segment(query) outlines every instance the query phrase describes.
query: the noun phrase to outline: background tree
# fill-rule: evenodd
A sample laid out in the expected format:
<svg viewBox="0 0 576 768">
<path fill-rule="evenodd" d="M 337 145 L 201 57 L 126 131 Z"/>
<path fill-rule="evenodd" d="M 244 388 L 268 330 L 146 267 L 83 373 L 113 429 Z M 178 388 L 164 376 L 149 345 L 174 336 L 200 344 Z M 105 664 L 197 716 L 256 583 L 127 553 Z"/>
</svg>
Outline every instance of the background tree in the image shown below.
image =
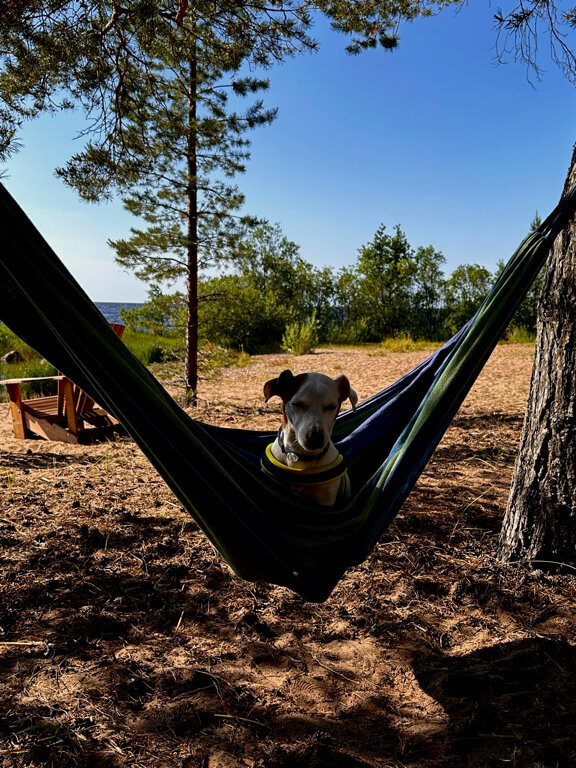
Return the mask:
<svg viewBox="0 0 576 768">
<path fill-rule="evenodd" d="M 284 235 L 279 225 L 263 223 L 247 231 L 230 263 L 233 273 L 212 278 L 202 283 L 200 292 L 209 300 L 201 304 L 201 327 L 207 340 L 237 349 L 241 348 L 249 352 L 261 352 L 279 346 L 286 327 L 294 323 L 303 323 L 314 315 L 316 319 L 315 325 L 324 338 L 332 322 L 332 310 L 334 297 L 332 269 L 327 268 L 317 269 L 299 256 L 299 246 Z"/>
<path fill-rule="evenodd" d="M 333 270 L 329 267 L 317 268 L 300 257 L 298 245 L 283 235 L 281 227 L 277 224 L 264 223 L 247 231 L 234 256 L 234 269 L 244 275 L 250 274 L 253 281 L 263 294 L 272 296 L 278 312 L 284 324 L 303 321 L 315 313 L 320 336 L 325 337 L 333 322 L 334 278 Z"/>
<path fill-rule="evenodd" d="M 364 300 L 358 290 L 359 276 L 354 266 L 345 266 L 338 270 L 334 287 L 335 291 L 335 299 L 334 324 L 331 340 L 337 343 L 343 343 L 366 342 L 372 340 L 373 336 L 364 311 Z"/>
<path fill-rule="evenodd" d="M 132 308 L 121 308 L 120 315 L 122 322 L 137 332 L 151 333 L 160 336 L 167 336 L 171 335 L 181 337 L 185 335 L 187 315 L 186 297 L 180 291 L 173 294 L 163 294 L 158 284 L 149 286 L 147 301 Z"/>
<path fill-rule="evenodd" d="M 446 258 L 432 246 L 413 248 L 398 224 L 392 234 L 387 234 L 385 225 L 380 225 L 372 241 L 360 248 L 355 264 L 330 275 L 332 300 L 330 331 L 326 334 L 335 342 L 371 342 L 404 333 L 416 338 L 439 339 L 445 337 L 444 320 L 444 276 L 441 268 Z"/>
<path fill-rule="evenodd" d="M 499 553 L 503 559 L 542 563 L 576 563 L 576 389 L 573 384 L 576 367 L 576 235 L 573 221 L 557 239 L 545 273 L 539 310 L 535 359 L 527 410 L 507 509 L 500 538 Z M 576 183 L 576 154 L 575 150 L 564 188 L 565 192 Z"/>
<path fill-rule="evenodd" d="M 294 316 L 307 307 L 308 279 L 302 284 L 299 251 L 299 245 L 285 237 L 279 225 L 263 222 L 247 231 L 227 263 L 233 274 L 216 277 L 202 284 L 202 293 L 210 300 L 201 308 L 202 324 L 206 338 L 213 342 L 237 349 L 241 348 L 249 352 L 263 352 L 279 344 L 288 316 Z"/>
<path fill-rule="evenodd" d="M 413 326 L 412 331 L 413 336 L 430 340 L 441 339 L 445 332 L 445 280 L 442 268 L 446 261 L 442 253 L 435 250 L 432 245 L 425 247 L 419 247 L 415 252 L 416 271 L 414 277 L 414 290 L 412 301 Z"/>
<path fill-rule="evenodd" d="M 249 277 L 253 285 L 264 295 L 270 295 L 282 316 L 293 319 L 311 310 L 310 306 L 312 285 L 307 275 L 313 271 L 313 266 L 303 261 L 299 255 L 299 246 L 284 235 L 279 224 L 272 225 L 264 222 L 246 232 L 233 257 L 233 268 L 235 272 Z"/>
<path fill-rule="evenodd" d="M 509 332 L 520 331 L 524 337 L 528 337 L 535 336 L 537 328 L 537 322 L 539 301 L 542 288 L 544 273 L 545 269 L 543 268 L 535 280 L 518 309 L 510 325 Z M 540 217 L 537 212 L 530 226 L 530 231 L 535 231 L 541 223 Z M 499 261 L 497 267 L 495 277 L 499 276 L 500 272 L 505 268 L 505 261 Z"/>
<path fill-rule="evenodd" d="M 446 323 L 450 333 L 456 333 L 475 313 L 488 293 L 492 283 L 492 275 L 486 268 L 476 264 L 465 264 L 456 268 L 445 284 L 446 318 Z"/>
<path fill-rule="evenodd" d="M 284 319 L 280 313 L 273 294 L 269 292 L 262 293 L 250 273 L 219 276 L 201 282 L 200 289 L 204 299 L 200 305 L 200 319 L 201 341 L 251 353 L 264 353 L 278 348 L 285 325 Z"/>
<path fill-rule="evenodd" d="M 414 279 L 417 268 L 412 248 L 398 224 L 395 228 L 393 234 L 387 234 L 385 225 L 381 225 L 376 232 L 372 241 L 360 248 L 355 268 L 359 278 L 356 288 L 363 310 L 364 315 L 375 341 L 400 332 L 409 332 L 411 321 L 411 297 Z"/>
</svg>

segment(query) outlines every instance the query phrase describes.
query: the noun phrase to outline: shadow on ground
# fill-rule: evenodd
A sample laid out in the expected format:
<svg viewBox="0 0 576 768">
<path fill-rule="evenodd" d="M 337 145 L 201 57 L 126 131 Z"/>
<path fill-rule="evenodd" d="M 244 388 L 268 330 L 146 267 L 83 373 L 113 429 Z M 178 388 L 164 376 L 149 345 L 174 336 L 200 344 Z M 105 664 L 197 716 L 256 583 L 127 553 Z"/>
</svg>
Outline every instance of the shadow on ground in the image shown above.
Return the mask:
<svg viewBox="0 0 576 768">
<path fill-rule="evenodd" d="M 537 768 L 572 768 L 576 763 L 576 648 L 568 643 L 536 638 L 488 647 L 464 656 L 431 658 L 416 662 L 414 671 L 422 688 L 442 705 L 450 719 L 444 766 L 452 768 L 494 768 L 507 765 Z"/>
</svg>

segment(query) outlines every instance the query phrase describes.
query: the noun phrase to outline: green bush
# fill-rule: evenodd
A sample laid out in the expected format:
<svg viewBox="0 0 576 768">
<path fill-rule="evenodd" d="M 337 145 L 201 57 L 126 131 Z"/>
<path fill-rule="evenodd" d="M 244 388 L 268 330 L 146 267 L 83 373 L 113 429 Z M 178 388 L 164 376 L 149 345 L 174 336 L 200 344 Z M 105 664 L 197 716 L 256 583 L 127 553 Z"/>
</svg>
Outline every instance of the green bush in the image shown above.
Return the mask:
<svg viewBox="0 0 576 768">
<path fill-rule="evenodd" d="M 0 357 L 13 350 L 19 352 L 23 360 L 29 360 L 40 359 L 38 354 L 33 350 L 4 324 L 0 323 Z"/>
<path fill-rule="evenodd" d="M 127 327 L 122 339 L 125 344 L 144 365 L 165 362 L 181 358 L 184 353 L 184 348 L 183 341 L 176 337 L 171 337 L 159 335 L 147 332 L 139 332 Z"/>
<path fill-rule="evenodd" d="M 275 303 L 274 296 L 269 292 L 264 293 L 257 287 L 237 275 L 228 275 L 202 282 L 201 289 L 203 299 L 200 304 L 200 315 L 199 326 L 201 341 L 236 350 L 244 350 L 250 354 L 263 353 L 278 349 L 282 336 L 284 310 Z"/>
<path fill-rule="evenodd" d="M 536 333 L 524 326 L 511 326 L 508 330 L 503 340 L 504 343 L 533 344 L 536 339 Z"/>
<path fill-rule="evenodd" d="M 291 353 L 298 356 L 313 352 L 318 344 L 318 324 L 316 318 L 316 312 L 314 311 L 311 317 L 302 323 L 296 322 L 288 324 L 282 339 L 282 348 Z"/>
<path fill-rule="evenodd" d="M 344 345 L 370 343 L 377 341 L 367 318 L 356 318 L 358 319 L 341 324 L 334 323 L 327 331 L 325 339 L 328 343 L 336 345 Z"/>
<path fill-rule="evenodd" d="M 137 332 L 145 332 L 164 337 L 183 336 L 186 323 L 186 306 L 184 294 L 178 293 L 168 295 L 162 294 L 158 286 L 152 285 L 148 291 L 148 300 L 140 306 L 130 309 L 121 309 L 120 313 L 122 322 L 130 329 Z"/>
</svg>

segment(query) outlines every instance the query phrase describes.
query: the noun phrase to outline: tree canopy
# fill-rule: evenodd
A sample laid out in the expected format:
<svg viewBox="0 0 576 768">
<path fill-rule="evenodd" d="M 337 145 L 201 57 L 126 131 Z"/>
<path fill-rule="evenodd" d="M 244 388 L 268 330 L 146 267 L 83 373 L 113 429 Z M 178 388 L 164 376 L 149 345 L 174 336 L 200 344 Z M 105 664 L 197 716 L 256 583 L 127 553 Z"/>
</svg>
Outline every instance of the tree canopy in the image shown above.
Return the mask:
<svg viewBox="0 0 576 768">
<path fill-rule="evenodd" d="M 445 257 L 431 245 L 413 247 L 398 224 L 389 233 L 382 224 L 370 242 L 361 247 L 354 262 L 340 269 L 316 266 L 301 258 L 297 244 L 284 235 L 278 224 L 261 223 L 247 231 L 239 244 L 237 256 L 219 267 L 219 274 L 202 278 L 199 285 L 200 346 L 208 343 L 253 353 L 278 349 L 288 327 L 313 327 L 320 343 L 382 342 L 394 337 L 403 337 L 407 343 L 445 340 L 476 313 L 495 276 L 479 265 L 460 265 L 449 275 L 444 274 Z M 146 304 L 130 312 L 129 321 L 136 328 L 158 332 L 163 325 L 171 333 L 181 333 L 185 295 L 166 296 L 155 286 Z M 523 309 L 515 316 L 508 333 L 518 338 L 528 338 L 535 333 L 535 316 Z"/>
<path fill-rule="evenodd" d="M 111 0 L 9 0 L 0 11 L 0 158 L 17 149 L 17 133 L 22 122 L 43 112 L 81 106 L 88 118 L 87 133 L 114 136 L 123 132 L 125 115 L 133 109 L 133 72 L 145 69 L 151 85 L 158 60 L 157 40 L 183 41 L 189 45 L 201 42 L 207 33 L 220 39 L 218 57 L 234 70 L 248 55 L 252 65 L 267 67 L 305 49 L 316 50 L 317 44 L 311 34 L 314 14 L 327 16 L 334 29 L 349 36 L 348 50 L 352 53 L 379 46 L 390 49 L 398 44 L 400 23 L 436 13 L 447 5 L 460 4 L 461 0 L 394 0 L 317 0 L 313 2 L 293 0 L 252 0 L 235 4 L 226 0 L 188 3 L 184 0 L 126 0 L 121 4 Z"/>
</svg>

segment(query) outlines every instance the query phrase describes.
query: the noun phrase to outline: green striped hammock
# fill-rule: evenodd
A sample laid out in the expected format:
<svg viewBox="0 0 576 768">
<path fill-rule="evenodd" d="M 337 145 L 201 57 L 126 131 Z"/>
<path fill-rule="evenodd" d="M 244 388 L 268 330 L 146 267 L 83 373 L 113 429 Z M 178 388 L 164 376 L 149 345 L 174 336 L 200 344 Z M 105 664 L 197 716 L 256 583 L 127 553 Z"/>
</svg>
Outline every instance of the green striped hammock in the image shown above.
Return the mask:
<svg viewBox="0 0 576 768">
<path fill-rule="evenodd" d="M 545 261 L 556 236 L 568 223 L 576 206 L 576 191 L 571 190 L 542 225 L 525 239 L 509 261 L 476 315 L 455 337 L 399 381 L 362 403 L 355 413 L 346 410 L 337 420 L 333 438 L 349 467 L 353 495 L 343 505 L 330 509 L 318 507 L 292 494 L 261 471 L 260 460 L 267 444 L 275 438 L 272 432 L 218 428 L 192 419 L 182 410 L 114 334 L 109 325 L 4 187 L 0 186 L 0 319 L 88 394 L 118 418 L 219 552 L 241 578 L 284 585 L 312 602 L 325 600 L 347 569 L 365 559 L 400 508 Z"/>
</svg>

